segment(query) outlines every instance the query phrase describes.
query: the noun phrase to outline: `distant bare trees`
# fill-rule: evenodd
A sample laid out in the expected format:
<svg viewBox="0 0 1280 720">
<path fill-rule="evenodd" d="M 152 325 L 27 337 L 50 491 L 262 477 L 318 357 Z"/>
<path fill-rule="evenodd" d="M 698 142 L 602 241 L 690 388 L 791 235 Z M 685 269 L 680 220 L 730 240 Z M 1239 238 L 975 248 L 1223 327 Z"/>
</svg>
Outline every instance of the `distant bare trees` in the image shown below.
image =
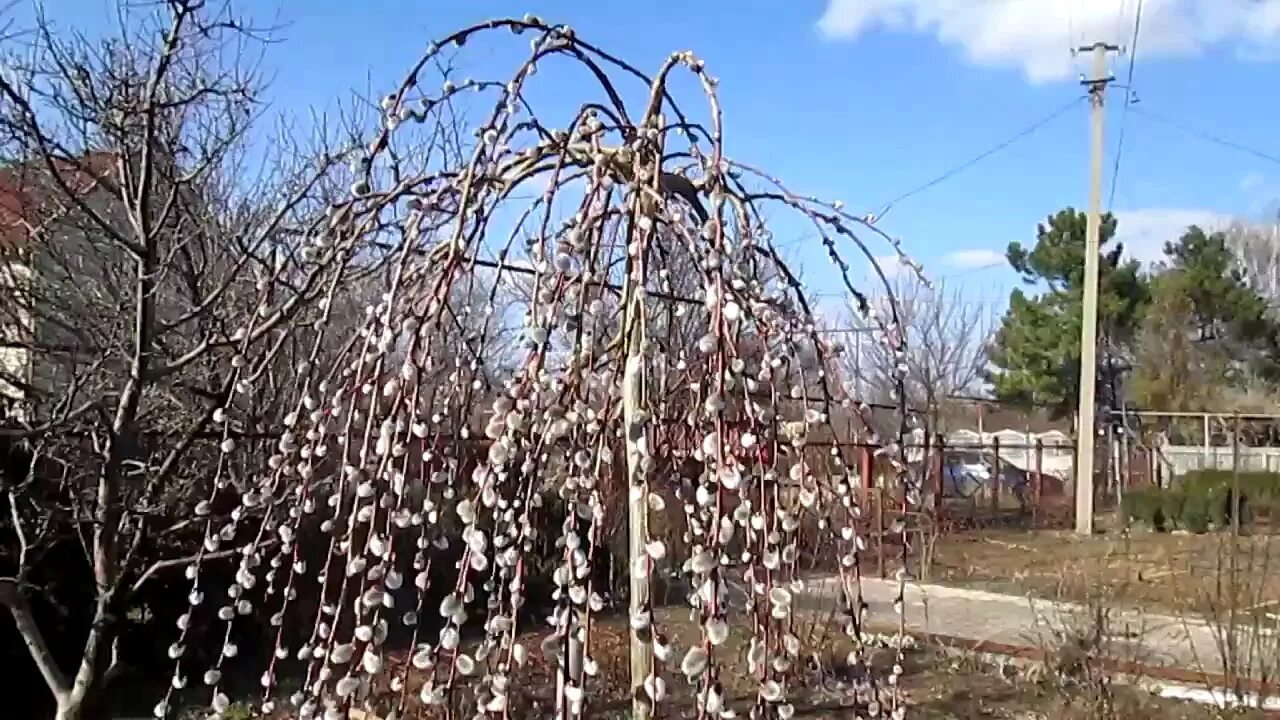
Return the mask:
<svg viewBox="0 0 1280 720">
<path fill-rule="evenodd" d="M 905 371 L 905 386 L 910 407 L 929 411 L 933 426 L 946 415 L 949 397 L 979 392 L 983 381 L 987 362 L 986 347 L 994 328 L 994 311 L 986 302 L 969 299 L 961 288 L 939 283 L 927 285 L 917 276 L 902 273 L 893 280 L 901 326 L 905 329 L 908 350 L 901 358 L 884 344 L 864 335 L 843 334 L 839 339 L 843 346 L 841 361 L 844 382 L 852 391 L 860 390 L 868 401 L 886 402 L 892 397 L 894 373 Z M 841 324 L 847 327 L 856 324 L 855 313 L 848 313 Z"/>
<path fill-rule="evenodd" d="M 1181 378 L 1189 387 L 1150 402 L 1144 406 L 1175 410 L 1214 407 L 1241 412 L 1269 413 L 1275 410 L 1280 394 L 1274 380 L 1238 362 L 1244 353 L 1234 354 L 1220 343 L 1195 349 L 1194 362 L 1187 368 L 1187 358 L 1166 353 L 1164 346 L 1175 341 L 1152 336 L 1148 341 L 1155 350 L 1148 353 L 1149 367 L 1139 363 L 1138 380 L 1164 380 L 1166 384 Z M 1280 216 L 1270 221 L 1235 221 L 1224 230 L 1225 242 L 1245 285 L 1266 303 L 1266 311 L 1272 322 L 1280 321 Z M 1179 316 L 1165 313 L 1163 318 L 1151 317 L 1147 323 L 1159 325 Z M 1159 382 L 1150 382 L 1144 389 L 1160 388 Z M 1232 375 L 1232 382 L 1225 381 L 1229 370 Z M 1200 382 L 1203 387 L 1192 387 L 1193 382 Z M 1176 378 L 1180 373 L 1194 377 Z"/>
<path fill-rule="evenodd" d="M 1234 222 L 1225 232 L 1227 245 L 1231 250 L 1244 276 L 1246 283 L 1269 303 L 1272 313 L 1280 311 L 1280 217 L 1270 222 Z"/>
</svg>

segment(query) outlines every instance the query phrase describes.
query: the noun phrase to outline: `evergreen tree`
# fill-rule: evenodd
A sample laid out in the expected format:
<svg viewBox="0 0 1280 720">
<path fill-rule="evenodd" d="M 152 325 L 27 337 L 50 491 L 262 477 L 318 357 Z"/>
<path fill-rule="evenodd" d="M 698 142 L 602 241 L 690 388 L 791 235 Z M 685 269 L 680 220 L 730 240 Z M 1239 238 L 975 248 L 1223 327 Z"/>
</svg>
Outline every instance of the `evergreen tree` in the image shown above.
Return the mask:
<svg viewBox="0 0 1280 720">
<path fill-rule="evenodd" d="M 1172 410 L 1200 411 L 1232 403 L 1225 390 L 1244 390 L 1258 380 L 1273 384 L 1280 376 L 1280 359 L 1277 355 L 1279 330 L 1268 310 L 1267 302 L 1247 281 L 1223 233 L 1208 233 L 1193 225 L 1176 241 L 1165 244 L 1166 261 L 1156 269 L 1152 282 L 1154 300 L 1151 311 L 1147 315 L 1138 347 L 1133 389 L 1133 401 L 1144 407 Z"/>
<path fill-rule="evenodd" d="M 1015 241 L 1008 246 L 1006 257 L 1032 292 L 1015 289 L 990 350 L 990 379 L 996 399 L 1047 404 L 1065 413 L 1073 409 L 1078 399 L 1080 320 L 1082 315 L 1086 214 L 1067 207 L 1037 226 L 1036 242 L 1030 249 Z M 1118 222 L 1110 213 L 1102 217 L 1100 230 L 1099 311 L 1099 367 L 1098 394 L 1104 404 L 1112 404 L 1112 395 L 1118 386 L 1116 375 L 1128 365 L 1132 342 L 1148 299 L 1148 286 L 1136 261 L 1122 259 L 1123 246 L 1113 240 Z"/>
</svg>

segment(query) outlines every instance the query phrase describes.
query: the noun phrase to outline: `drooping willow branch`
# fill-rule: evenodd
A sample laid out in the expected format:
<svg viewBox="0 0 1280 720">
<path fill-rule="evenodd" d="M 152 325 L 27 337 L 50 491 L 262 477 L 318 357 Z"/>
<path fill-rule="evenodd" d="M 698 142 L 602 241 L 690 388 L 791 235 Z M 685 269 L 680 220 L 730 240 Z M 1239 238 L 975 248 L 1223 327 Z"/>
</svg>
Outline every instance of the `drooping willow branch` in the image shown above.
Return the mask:
<svg viewBox="0 0 1280 720">
<path fill-rule="evenodd" d="M 274 708 L 281 679 L 293 673 L 302 683 L 288 699 L 301 717 L 343 717 L 349 707 L 381 703 L 400 717 L 409 703 L 509 717 L 531 652 L 543 653 L 555 669 L 556 715 L 576 718 L 587 711 L 586 683 L 599 669 L 590 629 L 607 602 L 596 570 L 612 529 L 627 523 L 624 505 L 640 503 L 642 543 L 626 569 L 632 576 L 631 642 L 652 674 L 631 679 L 637 711 L 647 712 L 686 685 L 703 717 L 719 716 L 740 700 L 763 716 L 789 718 L 804 656 L 792 619 L 805 587 L 798 571 L 801 520 L 813 516 L 839 549 L 855 663 L 868 664 L 858 567 L 866 541 L 854 474 L 836 452 L 837 473 L 823 478 L 804 452 L 806 437 L 832 425 L 834 408 L 854 405 L 834 384 L 803 286 L 781 260 L 763 220 L 766 204 L 801 214 L 821 230 L 825 250 L 856 297 L 837 239 L 874 258 L 851 228 L 864 227 L 837 206 L 797 196 L 760 173 L 766 188 L 749 190 L 725 152 L 716 81 L 692 53 L 675 53 L 651 78 L 581 40 L 571 30 L 530 19 L 491 21 L 456 32 L 432 48 L 382 104 L 383 122 L 356 163 L 350 199 L 333 207 L 311 242 L 318 251 L 354 264 L 373 251 L 385 259 L 386 285 L 353 337 L 331 338 L 347 349 L 331 366 L 300 362 L 278 449 L 251 478 L 230 478 L 219 464 L 203 509 L 237 503 L 227 520 L 207 523 L 205 552 L 239 548 L 241 560 L 226 600 L 205 596 L 200 562 L 191 566 L 191 610 L 181 621 L 174 689 L 156 711 L 168 713 L 193 670 L 210 689 L 215 712 L 230 706 L 221 670 L 238 655 L 234 629 L 245 615 L 266 614 L 277 629 L 274 653 L 263 675 L 262 708 Z M 445 81 L 438 93 L 423 82 L 443 46 L 464 46 L 501 29 L 532 36 L 530 54 L 507 82 Z M 493 101 L 464 160 L 406 171 L 415 131 L 463 93 Z M 540 66 L 563 59 L 587 69 L 592 95 L 562 130 L 544 126 L 525 90 Z M 673 648 L 650 601 L 649 578 L 671 566 L 687 578 L 701 639 L 691 647 Z M 737 661 L 723 652 L 735 611 L 750 617 L 749 671 L 758 683 L 753 698 L 727 698 L 723 677 Z M 226 641 L 211 668 L 193 668 L 185 644 L 196 613 L 210 613 Z M 901 452 L 908 414 L 899 377 L 899 437 L 876 441 L 901 482 L 903 517 L 919 497 Z M 871 674 L 858 699 L 901 718 L 900 660 L 885 678 Z M 702 85 L 708 121 L 696 124 L 675 102 L 667 83 L 675 71 L 689 71 Z M 691 439 L 692 477 L 672 477 L 673 455 L 658 446 L 677 430 Z M 529 605 L 547 603 L 550 631 L 537 649 L 525 647 Z M 685 553 L 646 529 L 653 515 L 674 518 L 683 529 Z M 511 367 L 490 364 L 508 322 L 522 327 Z M 550 595 L 535 597 L 535 552 L 553 547 Z M 234 386 L 249 393 L 260 362 L 246 343 Z M 897 353 L 905 344 L 890 295 L 890 317 L 872 317 Z M 388 663 L 388 638 L 403 627 L 411 637 L 407 663 Z M 613 75 L 648 88 L 644 107 L 628 107 Z M 698 301 L 692 313 L 671 310 L 677 282 Z M 330 261 L 323 271 L 337 289 L 343 264 Z M 318 348 L 330 326 L 323 319 L 314 326 Z M 688 157 L 689 176 L 664 163 Z"/>
</svg>

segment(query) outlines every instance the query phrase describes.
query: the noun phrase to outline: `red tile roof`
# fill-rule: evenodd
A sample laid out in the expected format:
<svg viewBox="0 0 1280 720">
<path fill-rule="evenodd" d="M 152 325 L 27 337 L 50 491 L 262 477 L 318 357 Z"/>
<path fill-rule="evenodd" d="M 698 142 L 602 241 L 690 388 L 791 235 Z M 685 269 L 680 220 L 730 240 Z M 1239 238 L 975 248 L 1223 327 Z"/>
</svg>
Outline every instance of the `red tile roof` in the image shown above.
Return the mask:
<svg viewBox="0 0 1280 720">
<path fill-rule="evenodd" d="M 47 167 L 43 161 L 30 161 L 0 168 L 0 251 L 22 248 L 30 242 L 32 229 L 40 223 L 42 186 L 46 186 L 48 192 L 56 193 L 61 191 L 47 188 Z M 101 181 L 110 177 L 115 165 L 113 155 L 103 152 L 94 152 L 76 160 L 54 160 L 60 179 L 74 192 L 88 192 Z"/>
</svg>

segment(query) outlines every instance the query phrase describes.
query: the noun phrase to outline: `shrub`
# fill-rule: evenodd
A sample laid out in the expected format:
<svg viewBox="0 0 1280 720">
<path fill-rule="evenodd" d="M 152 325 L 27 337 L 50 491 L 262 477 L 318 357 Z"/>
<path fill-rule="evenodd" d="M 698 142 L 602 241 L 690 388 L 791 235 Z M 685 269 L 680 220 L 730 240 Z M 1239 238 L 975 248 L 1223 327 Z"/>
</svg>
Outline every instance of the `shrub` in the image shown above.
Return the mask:
<svg viewBox="0 0 1280 720">
<path fill-rule="evenodd" d="M 1130 521 L 1140 523 L 1157 530 L 1163 529 L 1164 521 L 1162 498 L 1163 492 L 1160 488 L 1152 486 L 1131 489 L 1125 492 L 1122 501 L 1122 511 Z"/>
<path fill-rule="evenodd" d="M 1241 474 L 1240 485 L 1242 497 L 1242 523 L 1250 520 L 1249 511 L 1256 509 L 1261 509 L 1269 516 L 1275 516 L 1280 508 L 1280 473 L 1256 472 Z"/>
<path fill-rule="evenodd" d="M 1222 528 L 1230 526 L 1236 504 L 1233 500 L 1233 485 L 1238 482 L 1240 490 L 1240 524 L 1243 528 L 1252 522 L 1254 509 L 1261 509 L 1270 516 L 1280 516 L 1280 473 L 1262 472 L 1242 472 L 1237 476 L 1230 470 L 1196 470 L 1183 475 L 1176 487 L 1169 489 L 1154 487 L 1135 488 L 1126 492 L 1122 502 L 1122 510 L 1128 519 L 1162 532 L 1174 526 L 1196 533 L 1204 533 L 1212 527 Z"/>
<path fill-rule="evenodd" d="M 1200 534 L 1206 532 L 1213 521 L 1213 508 L 1221 506 L 1216 500 L 1216 492 L 1211 488 L 1207 488 L 1202 491 L 1191 493 L 1177 493 L 1182 495 L 1181 510 L 1178 519 L 1181 528 L 1193 533 Z"/>
<path fill-rule="evenodd" d="M 1231 470 L 1197 470 L 1183 475 L 1182 488 L 1188 493 L 1205 495 L 1212 498 L 1211 512 L 1215 523 L 1225 525 L 1231 522 L 1234 505 L 1232 489 L 1237 482 L 1240 489 L 1240 522 L 1242 526 L 1251 523 L 1253 511 L 1260 509 L 1269 516 L 1276 515 L 1280 507 L 1280 473 L 1266 472 L 1241 472 L 1238 476 Z"/>
<path fill-rule="evenodd" d="M 1164 530 L 1180 524 L 1186 499 L 1186 495 L 1180 488 L 1158 490 L 1159 492 L 1162 525 L 1158 528 Z"/>
</svg>

